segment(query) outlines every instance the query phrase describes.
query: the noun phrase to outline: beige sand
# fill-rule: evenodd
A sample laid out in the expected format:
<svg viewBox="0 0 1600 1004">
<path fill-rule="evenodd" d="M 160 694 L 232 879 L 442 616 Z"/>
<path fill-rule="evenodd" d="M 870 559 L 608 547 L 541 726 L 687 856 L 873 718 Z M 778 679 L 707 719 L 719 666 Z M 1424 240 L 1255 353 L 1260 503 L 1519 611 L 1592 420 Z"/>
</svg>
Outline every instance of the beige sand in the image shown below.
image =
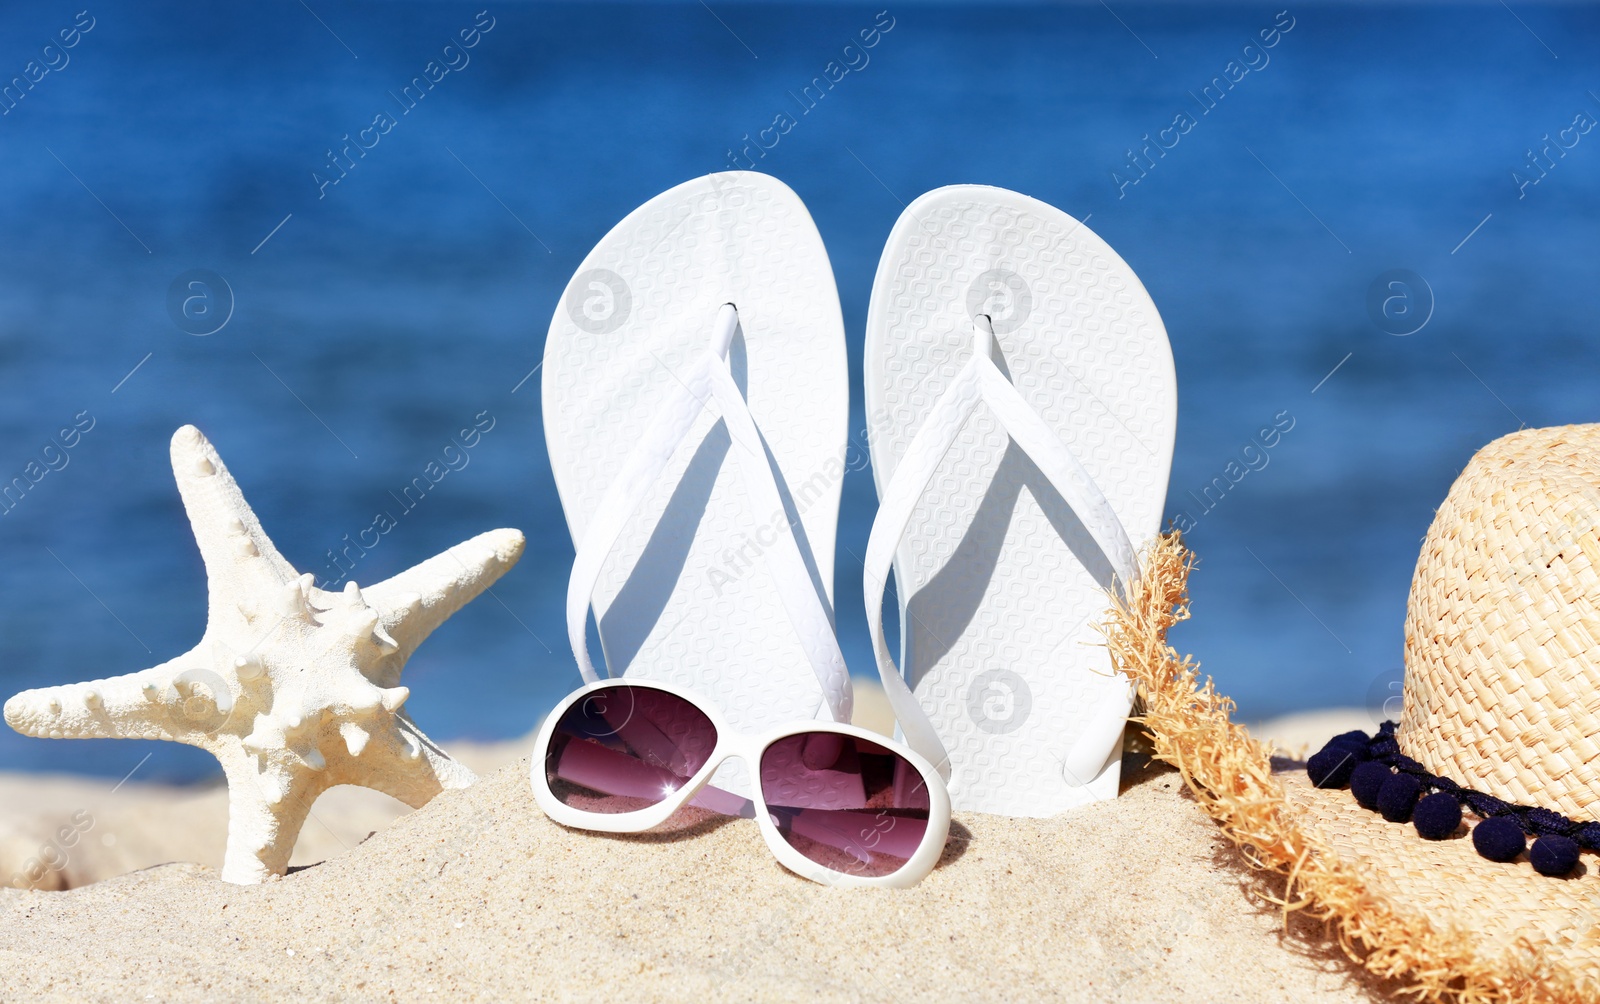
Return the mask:
<svg viewBox="0 0 1600 1004">
<path fill-rule="evenodd" d="M 1315 752 L 1331 737 L 1355 729 L 1373 733 L 1380 722 L 1367 709 L 1350 707 L 1323 709 L 1292 714 L 1262 722 L 1247 724 L 1252 736 L 1271 742 L 1281 755 L 1300 758 Z"/>
<path fill-rule="evenodd" d="M 1167 769 L 1134 759 L 1122 797 L 1047 821 L 961 815 L 941 868 L 908 891 L 841 891 L 797 879 L 773 862 L 752 823 L 737 821 L 644 838 L 611 838 L 564 830 L 545 819 L 531 801 L 523 762 L 508 765 L 467 791 L 447 792 L 347 854 L 257 887 L 225 886 L 210 867 L 170 864 L 67 892 L 0 890 L 0 998 L 113 999 L 521 999 L 886 1000 L 1371 1001 L 1380 990 L 1325 946 L 1317 926 L 1289 925 L 1259 898 L 1260 888 Z"/>
<path fill-rule="evenodd" d="M 72 776 L 0 775 L 0 886 L 57 890 L 79 887 L 129 872 L 180 860 L 220 870 L 227 829 L 227 793 L 221 783 L 182 789 L 141 783 L 134 779 L 121 784 Z M 291 868 L 311 865 L 339 856 L 412 810 L 396 800 L 371 789 L 344 786 L 333 789 L 317 801 L 291 858 Z M 1333 709 L 1283 717 L 1251 727 L 1253 733 L 1272 739 L 1287 755 L 1297 755 L 1342 730 L 1372 727 L 1361 709 Z M 529 755 L 532 735 L 520 740 L 491 744 L 460 742 L 447 745 L 452 755 L 482 775 Z M 857 681 L 855 722 L 885 733 L 892 732 L 893 715 L 881 688 L 867 681 Z"/>
<path fill-rule="evenodd" d="M 227 791 L 221 782 L 187 789 L 143 784 L 131 779 L 123 784 L 79 777 L 39 775 L 0 775 L 0 886 L 57 890 L 78 887 L 131 871 L 175 861 L 191 862 L 221 870 L 228 823 Z M 290 867 L 314 864 L 341 854 L 411 810 L 401 802 L 371 789 L 343 786 L 328 791 L 316 802 L 290 860 Z M 451 753 L 478 773 L 488 773 L 529 753 L 532 738 L 497 744 L 450 744 Z"/>
<path fill-rule="evenodd" d="M 208 786 L 181 788 L 142 784 L 135 779 L 117 783 L 70 776 L 0 775 L 0 886 L 57 890 L 79 887 L 132 871 L 176 861 L 196 863 L 221 870 L 228 822 L 227 792 L 220 780 Z M 291 856 L 290 867 L 316 864 L 342 854 L 412 810 L 396 799 L 370 789 L 341 785 L 327 792 L 316 802 Z M 532 733 L 523 739 L 500 743 L 448 743 L 450 754 L 482 776 L 528 755 L 534 742 Z M 882 688 L 870 681 L 857 681 L 855 723 L 890 735 L 895 719 Z"/>
</svg>

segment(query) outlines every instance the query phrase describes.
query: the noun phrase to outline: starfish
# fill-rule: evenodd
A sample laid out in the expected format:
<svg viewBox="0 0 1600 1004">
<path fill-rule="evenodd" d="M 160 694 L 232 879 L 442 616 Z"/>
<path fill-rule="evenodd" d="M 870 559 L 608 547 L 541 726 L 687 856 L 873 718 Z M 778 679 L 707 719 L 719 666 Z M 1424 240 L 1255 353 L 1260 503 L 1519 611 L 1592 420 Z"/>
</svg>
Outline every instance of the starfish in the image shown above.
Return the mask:
<svg viewBox="0 0 1600 1004">
<path fill-rule="evenodd" d="M 24 735 L 54 738 L 131 738 L 182 742 L 211 752 L 221 764 L 229 788 L 229 822 L 223 881 L 249 885 L 284 873 L 298 834 L 317 796 L 337 784 L 374 788 L 418 808 L 442 790 L 468 787 L 476 777 L 426 737 L 402 708 L 410 692 L 398 683 L 405 661 L 434 629 L 508 570 L 521 555 L 525 538 L 513 528 L 488 531 L 365 590 L 351 580 L 339 593 L 320 590 L 311 574 L 298 574 L 275 548 L 210 442 L 193 426 L 182 426 L 172 438 L 171 455 L 176 481 L 207 571 L 208 624 L 199 644 L 181 656 L 145 670 L 109 679 L 22 692 L 4 704 L 5 721 Z"/>
</svg>

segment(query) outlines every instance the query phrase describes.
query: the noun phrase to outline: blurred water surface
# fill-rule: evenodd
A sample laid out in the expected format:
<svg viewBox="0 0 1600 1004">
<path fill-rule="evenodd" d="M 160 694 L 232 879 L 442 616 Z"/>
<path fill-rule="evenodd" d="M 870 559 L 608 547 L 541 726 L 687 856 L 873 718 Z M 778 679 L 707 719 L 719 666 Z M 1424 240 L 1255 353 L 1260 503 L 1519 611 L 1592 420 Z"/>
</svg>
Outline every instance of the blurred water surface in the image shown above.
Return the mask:
<svg viewBox="0 0 1600 1004">
<path fill-rule="evenodd" d="M 849 331 L 858 430 L 861 331 L 877 254 L 903 203 L 935 186 L 974 181 L 1019 189 L 1084 218 L 1137 269 L 1168 323 L 1180 380 L 1180 426 L 1168 513 L 1192 526 L 1194 617 L 1177 636 L 1249 716 L 1381 699 L 1398 674 L 1405 599 L 1419 541 L 1453 477 L 1477 446 L 1515 428 L 1600 418 L 1594 318 L 1600 305 L 1600 135 L 1581 126 L 1600 114 L 1600 17 L 1590 8 L 1491 3 L 1463 6 L 829 5 L 320 3 L 226 8 L 173 4 L 30 5 L 6 10 L 0 76 L 37 80 L 0 101 L 0 476 L 48 471 L 0 520 L 0 691 L 130 672 L 185 651 L 204 629 L 204 576 L 167 464 L 170 433 L 190 421 L 212 436 L 277 545 L 298 568 L 329 578 L 328 551 L 353 536 L 483 414 L 494 427 L 359 563 L 354 578 L 375 581 L 492 526 L 523 527 L 530 543 L 520 567 L 435 634 L 407 669 L 418 722 L 435 737 L 519 735 L 578 678 L 564 640 L 561 597 L 572 552 L 542 446 L 536 366 L 555 299 L 582 256 L 617 219 L 660 190 L 747 157 L 805 198 L 831 251 Z M 139 776 L 195 780 L 216 770 L 208 756 L 166 744 L 40 742 L 0 729 L 0 769 L 69 769 L 120 777 L 153 750 Z M 846 481 L 837 582 L 839 630 L 856 673 L 873 672 L 860 603 L 859 564 L 876 498 L 863 470 Z M 223 277 L 233 302 L 220 331 L 168 307 L 173 280 L 194 269 Z M 1372 283 L 1395 269 L 1413 272 L 1386 314 Z M 51 443 L 64 426 L 93 423 L 68 450 Z M 346 136 L 373 141 L 333 172 Z M 420 101 L 403 90 L 430 73 L 438 80 Z M 798 96 L 818 79 L 837 78 L 821 100 Z M 1272 423 L 1291 426 L 1266 447 L 1251 442 Z"/>
</svg>

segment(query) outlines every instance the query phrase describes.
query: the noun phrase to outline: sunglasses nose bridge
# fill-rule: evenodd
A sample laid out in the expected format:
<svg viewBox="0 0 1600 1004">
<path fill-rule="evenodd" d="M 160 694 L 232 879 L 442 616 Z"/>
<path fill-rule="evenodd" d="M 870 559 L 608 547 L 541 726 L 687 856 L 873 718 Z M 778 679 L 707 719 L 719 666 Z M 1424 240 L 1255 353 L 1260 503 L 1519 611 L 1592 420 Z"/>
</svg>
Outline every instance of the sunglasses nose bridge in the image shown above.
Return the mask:
<svg viewBox="0 0 1600 1004">
<path fill-rule="evenodd" d="M 696 777 L 704 777 L 704 782 L 685 804 L 724 815 L 747 819 L 755 819 L 758 813 L 757 805 L 763 805 L 756 773 L 759 756 L 736 748 L 719 749 L 702 766 Z M 736 760 L 744 765 L 752 797 L 748 797 L 718 786 L 715 782 L 717 775 L 726 764 Z"/>
</svg>

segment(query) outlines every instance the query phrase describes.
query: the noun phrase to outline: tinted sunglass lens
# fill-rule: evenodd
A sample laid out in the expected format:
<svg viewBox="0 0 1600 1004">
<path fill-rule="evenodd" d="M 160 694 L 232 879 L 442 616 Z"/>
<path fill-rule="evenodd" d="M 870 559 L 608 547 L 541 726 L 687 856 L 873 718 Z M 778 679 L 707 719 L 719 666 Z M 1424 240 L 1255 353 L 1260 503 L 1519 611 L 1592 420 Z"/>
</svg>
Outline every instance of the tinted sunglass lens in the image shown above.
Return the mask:
<svg viewBox="0 0 1600 1004">
<path fill-rule="evenodd" d="M 761 758 L 761 790 L 771 816 L 787 843 L 811 860 L 839 873 L 874 877 L 889 875 L 902 868 L 925 840 L 930 811 L 929 793 L 921 772 L 901 755 L 878 743 L 833 732 L 820 731 L 787 737 L 768 745 Z"/>
<path fill-rule="evenodd" d="M 686 784 L 703 767 L 716 747 L 717 732 L 707 716 L 689 701 L 668 692 L 649 687 L 621 684 L 594 690 L 565 710 L 553 733 L 545 757 L 546 780 L 553 794 L 564 804 L 583 811 L 608 814 L 636 811 L 660 803 Z"/>
</svg>

